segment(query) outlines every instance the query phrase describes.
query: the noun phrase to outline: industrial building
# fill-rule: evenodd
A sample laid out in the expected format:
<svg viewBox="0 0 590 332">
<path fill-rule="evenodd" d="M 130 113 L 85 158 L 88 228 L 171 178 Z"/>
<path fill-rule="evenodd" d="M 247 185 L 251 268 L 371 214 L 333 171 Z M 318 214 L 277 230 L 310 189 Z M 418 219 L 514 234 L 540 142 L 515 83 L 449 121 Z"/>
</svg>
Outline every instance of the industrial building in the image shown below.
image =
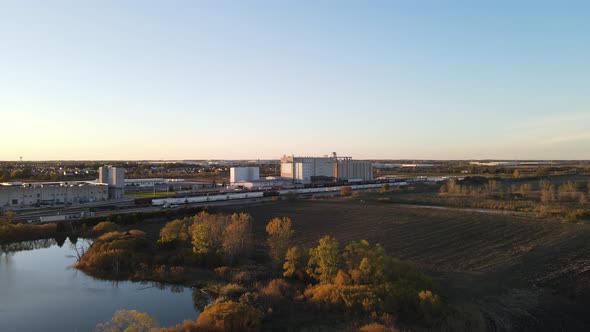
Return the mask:
<svg viewBox="0 0 590 332">
<path fill-rule="evenodd" d="M 238 188 L 242 188 L 250 190 L 264 190 L 282 188 L 293 188 L 293 183 L 291 179 L 289 179 L 278 177 L 265 177 L 267 178 L 256 180 L 245 180 L 237 182 L 232 183 L 230 187 Z"/>
<path fill-rule="evenodd" d="M 0 183 L 0 208 L 22 208 L 38 206 L 49 206 L 63 204 L 79 204 L 104 201 L 123 198 L 125 182 L 124 175 L 124 168 L 120 168 L 108 166 L 99 167 L 99 177 L 97 181 L 73 181 L 51 182 L 12 182 Z"/>
<path fill-rule="evenodd" d="M 99 183 L 108 184 L 109 199 L 120 199 L 124 197 L 125 183 L 125 169 L 120 167 L 103 166 L 99 168 L 99 177 L 97 182 Z"/>
<path fill-rule="evenodd" d="M 6 183 L 0 183 L 0 207 L 9 208 L 20 208 L 36 206 L 63 204 L 78 204 L 91 202 L 104 201 L 108 200 L 109 196 L 109 190 L 107 184 L 82 181 L 69 181 L 67 182 L 42 182 L 22 183 L 18 182 Z"/>
<path fill-rule="evenodd" d="M 320 181 L 369 181 L 373 179 L 373 165 L 371 161 L 354 160 L 350 157 L 338 157 L 334 152 L 332 156 L 318 157 L 306 157 L 284 156 L 281 159 L 281 177 L 292 179 L 293 183 L 300 183 L 307 184 Z"/>
<path fill-rule="evenodd" d="M 244 181 L 256 181 L 260 180 L 260 175 L 259 167 L 230 167 L 230 183 L 232 184 Z"/>
</svg>

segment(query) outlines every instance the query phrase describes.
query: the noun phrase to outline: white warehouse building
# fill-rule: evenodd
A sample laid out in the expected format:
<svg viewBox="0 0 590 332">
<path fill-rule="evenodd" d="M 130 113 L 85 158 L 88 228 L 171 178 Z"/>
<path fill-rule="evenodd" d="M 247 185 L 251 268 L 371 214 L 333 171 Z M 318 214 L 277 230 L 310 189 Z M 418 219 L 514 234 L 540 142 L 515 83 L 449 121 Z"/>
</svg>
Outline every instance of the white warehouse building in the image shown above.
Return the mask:
<svg viewBox="0 0 590 332">
<path fill-rule="evenodd" d="M 306 157 L 284 156 L 281 159 L 281 177 L 293 179 L 293 182 L 307 184 L 312 182 L 317 179 L 357 180 L 368 181 L 373 179 L 373 165 L 371 161 L 354 160 L 350 157 L 337 157 L 336 152 L 330 157 Z"/>
<path fill-rule="evenodd" d="M 230 167 L 230 183 L 234 184 L 235 183 L 243 181 L 256 181 L 260 180 L 259 171 L 259 167 Z"/>
<path fill-rule="evenodd" d="M 105 201 L 109 198 L 108 188 L 107 184 L 82 181 L 70 181 L 66 182 L 42 182 L 22 183 L 18 182 L 6 183 L 0 183 L 0 207 L 9 208 L 20 208 L 44 205 L 67 204 L 78 204 L 90 202 Z"/>
</svg>

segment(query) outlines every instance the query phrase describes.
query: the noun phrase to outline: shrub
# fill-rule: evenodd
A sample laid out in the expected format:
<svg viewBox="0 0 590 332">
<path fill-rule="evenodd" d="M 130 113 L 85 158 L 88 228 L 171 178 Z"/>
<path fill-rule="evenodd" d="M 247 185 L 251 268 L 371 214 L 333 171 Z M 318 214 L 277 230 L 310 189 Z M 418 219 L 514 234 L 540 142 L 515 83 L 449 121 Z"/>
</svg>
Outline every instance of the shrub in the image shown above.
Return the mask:
<svg viewBox="0 0 590 332">
<path fill-rule="evenodd" d="M 340 192 L 341 196 L 351 196 L 352 194 L 352 188 L 349 186 L 343 186 L 340 188 Z"/>
<path fill-rule="evenodd" d="M 26 241 L 40 239 L 53 238 L 60 232 L 57 228 L 56 224 L 28 225 L 30 224 L 12 224 L 9 217 L 0 217 L 0 243 L 8 243 Z"/>
<path fill-rule="evenodd" d="M 261 325 L 262 313 L 253 307 L 247 304 L 232 301 L 216 302 L 204 310 L 199 316 L 196 322 L 197 327 L 210 331 L 259 331 Z"/>
<path fill-rule="evenodd" d="M 198 328 L 196 322 L 194 321 L 188 320 L 184 320 L 182 324 L 179 324 L 173 327 L 161 328 L 154 331 L 161 332 L 200 332 L 204 330 Z"/>
<path fill-rule="evenodd" d="M 92 232 L 96 234 L 102 234 L 110 232 L 120 231 L 121 227 L 118 225 L 112 222 L 108 221 L 104 221 L 97 224 L 92 228 Z"/>
<path fill-rule="evenodd" d="M 291 291 L 291 285 L 283 279 L 273 279 L 265 286 L 260 290 L 261 294 L 268 297 L 279 298 L 285 298 L 290 297 Z"/>
<path fill-rule="evenodd" d="M 75 265 L 76 268 L 80 268 L 92 275 L 114 277 L 127 277 L 133 273 L 136 269 L 141 270 L 141 264 L 149 260 L 150 254 L 150 243 L 145 237 L 143 232 L 139 231 L 131 231 L 127 232 L 110 232 L 102 235 L 93 243 Z"/>
<path fill-rule="evenodd" d="M 372 324 L 367 324 L 359 328 L 358 332 L 399 332 L 399 330 L 395 328 L 391 327 L 387 327 L 384 325 L 377 323 L 370 323 Z"/>
<path fill-rule="evenodd" d="M 228 298 L 236 299 L 246 291 L 243 287 L 237 284 L 233 283 L 229 283 L 221 288 L 219 294 Z"/>
<path fill-rule="evenodd" d="M 320 284 L 308 288 L 304 291 L 304 295 L 311 302 L 319 304 L 326 304 L 330 308 L 338 309 L 343 307 L 343 302 L 340 296 L 339 287 L 334 284 Z"/>
<path fill-rule="evenodd" d="M 156 320 L 147 314 L 139 312 L 135 310 L 117 310 L 111 320 L 107 322 L 98 324 L 96 327 L 96 331 L 106 332 L 117 331 L 147 331 L 158 326 Z"/>
<path fill-rule="evenodd" d="M 229 277 L 231 269 L 229 267 L 225 266 L 220 266 L 222 267 L 215 268 L 214 271 L 216 275 L 222 278 L 226 279 Z"/>
</svg>

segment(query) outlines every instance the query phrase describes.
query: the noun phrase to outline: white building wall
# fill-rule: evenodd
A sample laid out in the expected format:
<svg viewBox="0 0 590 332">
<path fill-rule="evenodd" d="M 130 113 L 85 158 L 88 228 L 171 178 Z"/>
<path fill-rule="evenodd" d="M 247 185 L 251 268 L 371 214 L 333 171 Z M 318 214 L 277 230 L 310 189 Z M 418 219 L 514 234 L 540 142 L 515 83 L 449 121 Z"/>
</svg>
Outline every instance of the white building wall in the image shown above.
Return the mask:
<svg viewBox="0 0 590 332">
<path fill-rule="evenodd" d="M 63 184 L 53 184 L 49 185 L 27 184 L 20 186 L 0 186 L 0 206 L 5 207 L 22 207 L 33 206 L 39 203 L 54 204 L 70 203 L 74 204 L 99 201 L 104 201 L 108 199 L 108 185 L 82 184 Z"/>
<path fill-rule="evenodd" d="M 230 183 L 234 183 L 242 181 L 255 181 L 260 179 L 259 172 L 259 167 L 231 167 L 230 170 Z"/>
<path fill-rule="evenodd" d="M 335 174 L 334 158 L 330 157 L 317 158 L 313 157 L 300 157 L 286 156 L 281 159 L 281 176 L 287 178 L 292 178 L 295 182 L 302 183 L 310 183 L 312 177 L 334 177 L 338 176 L 341 179 L 362 179 L 367 181 L 373 179 L 373 167 L 371 162 L 365 161 L 346 159 L 338 159 L 338 174 Z"/>
</svg>

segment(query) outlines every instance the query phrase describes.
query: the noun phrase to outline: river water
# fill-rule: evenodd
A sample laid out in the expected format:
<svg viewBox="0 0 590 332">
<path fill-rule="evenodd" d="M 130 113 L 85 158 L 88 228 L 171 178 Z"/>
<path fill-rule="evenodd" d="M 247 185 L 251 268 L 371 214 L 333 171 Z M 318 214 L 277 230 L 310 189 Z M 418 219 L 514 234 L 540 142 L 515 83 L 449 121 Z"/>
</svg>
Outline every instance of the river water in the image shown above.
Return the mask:
<svg viewBox="0 0 590 332">
<path fill-rule="evenodd" d="M 172 326 L 186 319 L 195 320 L 198 314 L 193 305 L 191 288 L 125 281 L 120 282 L 97 280 L 70 266 L 75 262 L 75 245 L 68 239 L 60 246 L 53 240 L 45 240 L 25 242 L 0 251 L 0 332 L 19 331 L 93 331 L 96 324 L 110 320 L 117 309 L 133 309 L 147 313 L 158 321 L 161 326 Z M 78 239 L 78 245 L 84 240 Z"/>
</svg>

